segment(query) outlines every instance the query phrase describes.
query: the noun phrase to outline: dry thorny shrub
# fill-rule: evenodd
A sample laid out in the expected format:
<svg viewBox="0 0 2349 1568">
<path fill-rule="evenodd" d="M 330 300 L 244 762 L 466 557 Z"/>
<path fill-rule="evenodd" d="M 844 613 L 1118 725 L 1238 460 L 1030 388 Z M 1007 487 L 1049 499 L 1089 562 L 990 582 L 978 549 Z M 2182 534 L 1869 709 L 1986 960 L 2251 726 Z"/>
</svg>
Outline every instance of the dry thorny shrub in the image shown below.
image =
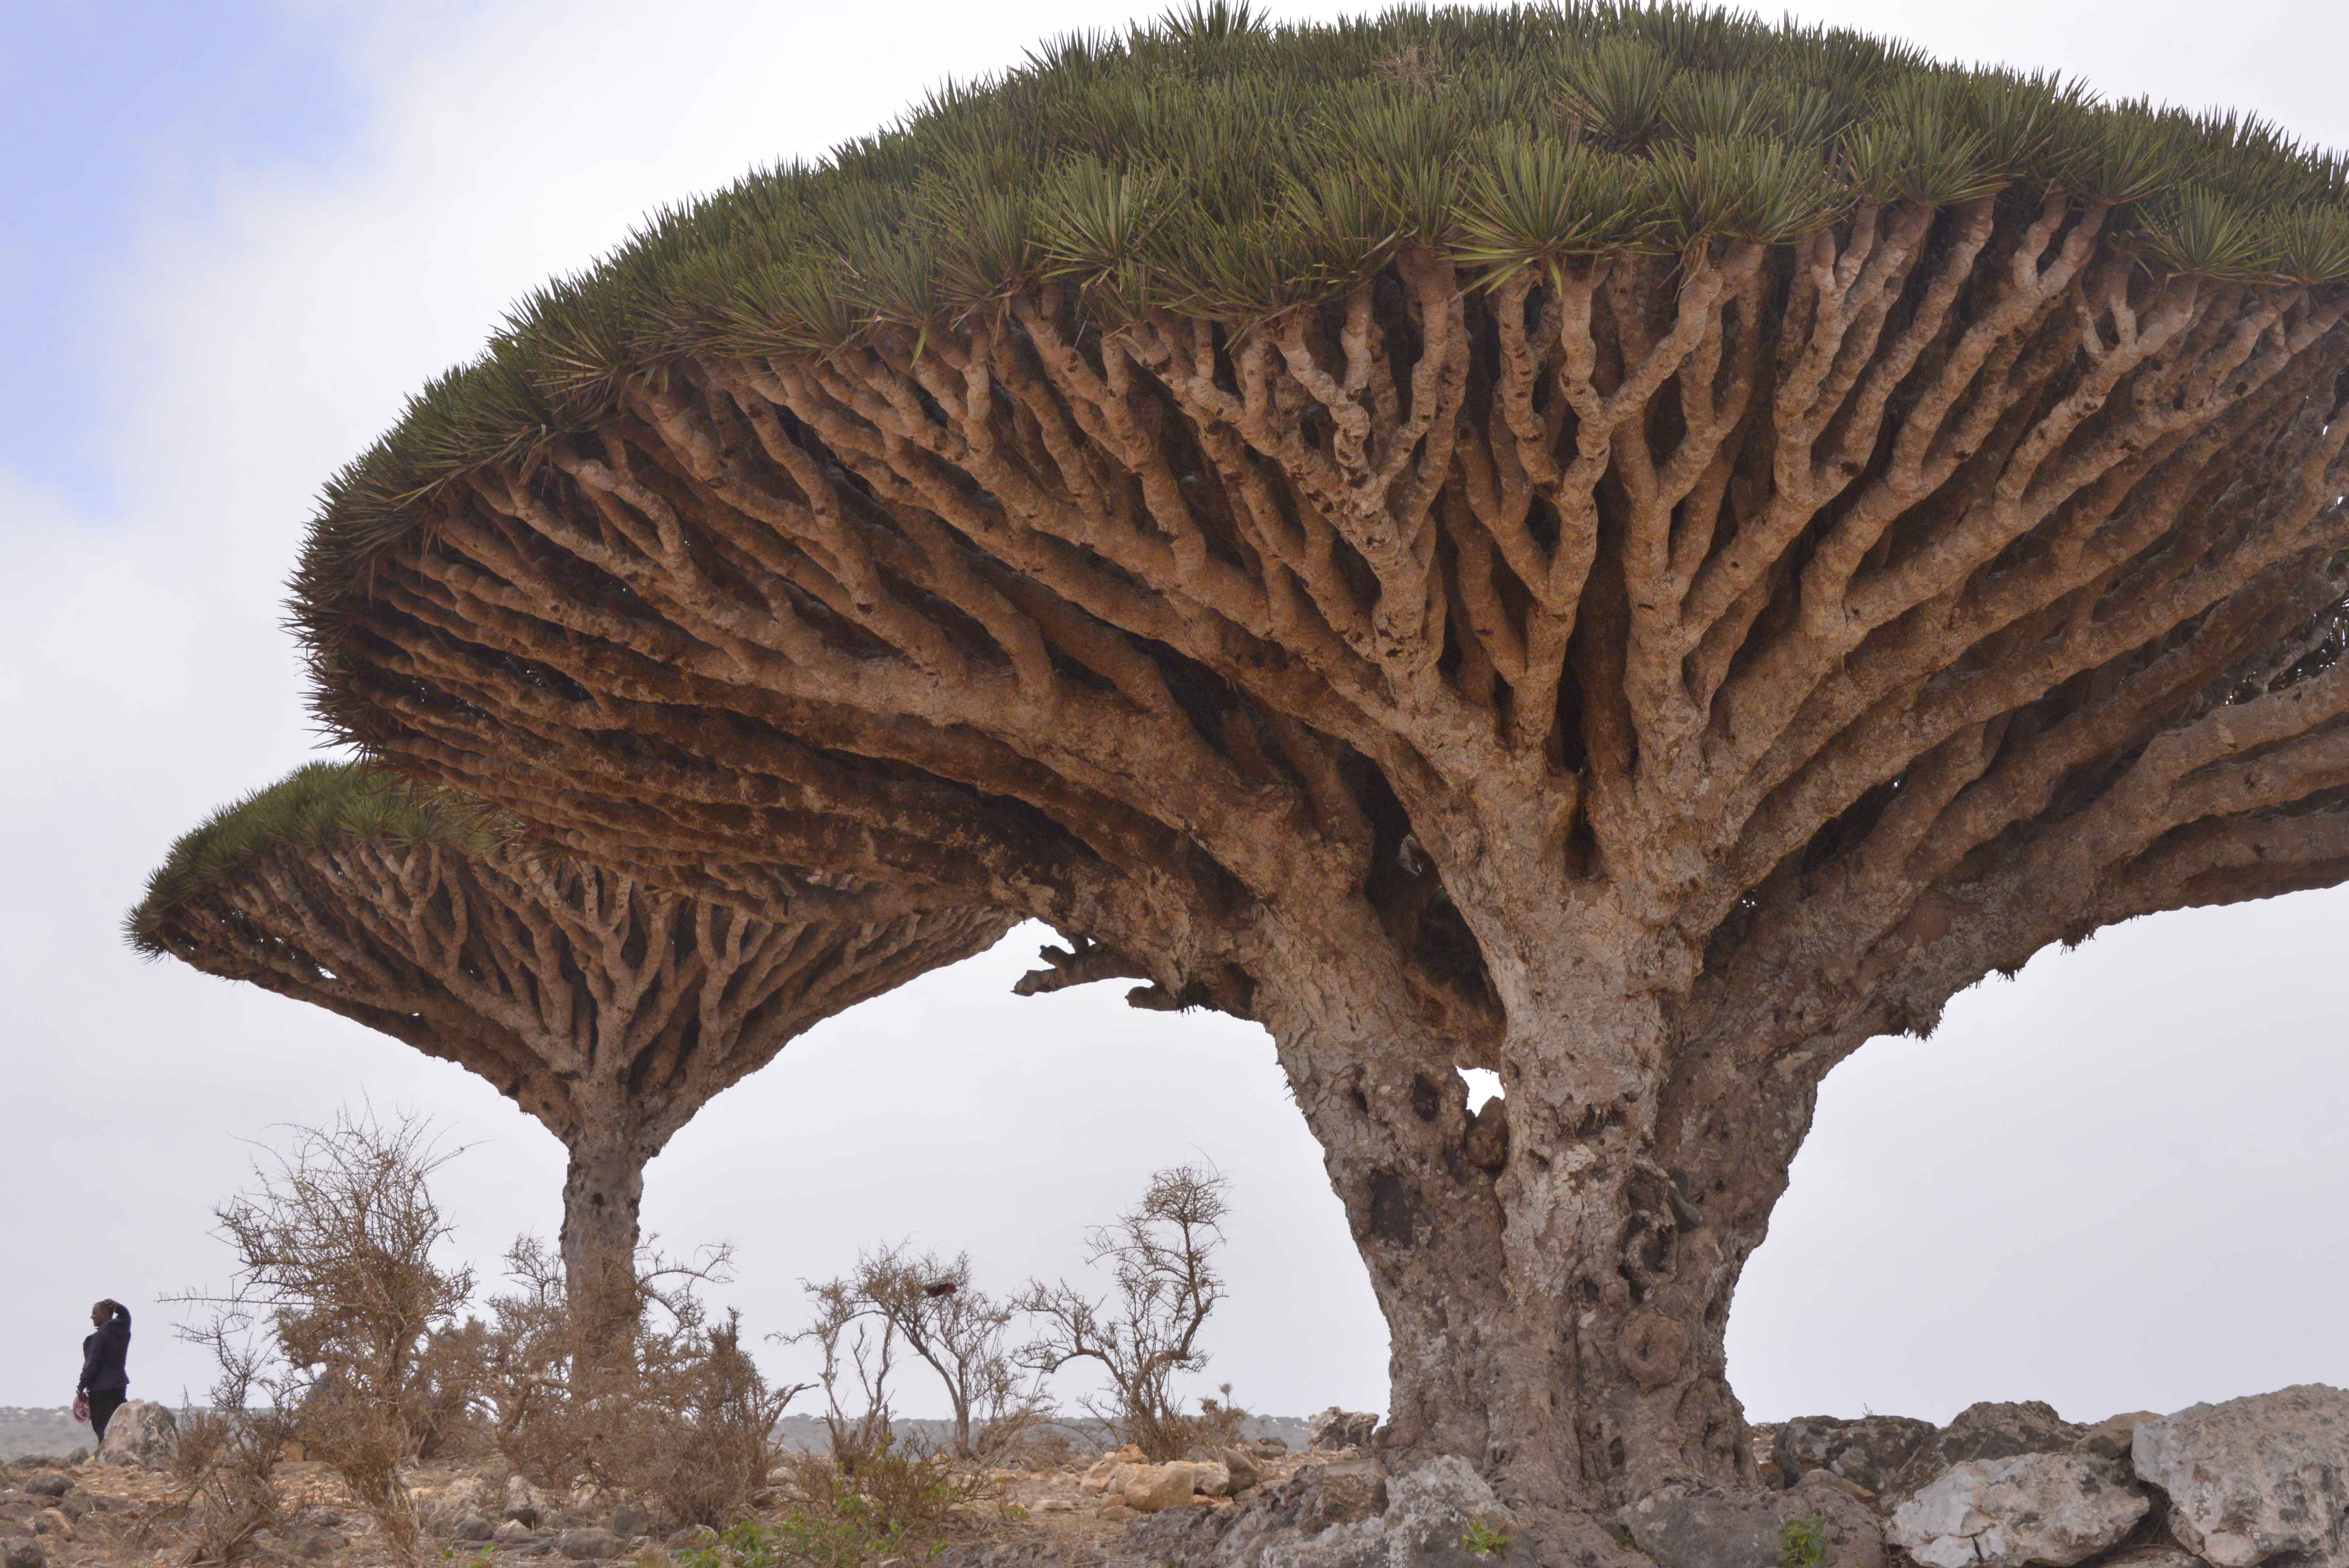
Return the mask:
<svg viewBox="0 0 2349 1568">
<path fill-rule="evenodd" d="M 827 1398 L 826 1419 L 834 1455 L 853 1469 L 857 1459 L 890 1432 L 885 1385 L 900 1346 L 935 1373 L 947 1398 L 951 1421 L 950 1453 L 959 1460 L 998 1461 L 1050 1417 L 1036 1378 L 1026 1377 L 1004 1338 L 1018 1308 L 997 1301 L 973 1284 L 968 1253 L 949 1257 L 901 1245 L 864 1253 L 849 1276 L 807 1287 L 818 1308 L 815 1322 L 794 1339 L 815 1342 L 823 1357 L 819 1379 Z M 844 1414 L 838 1394 L 852 1370 L 864 1389 L 864 1410 L 853 1418 Z"/>
<path fill-rule="evenodd" d="M 1083 1400 L 1089 1412 L 1154 1460 L 1173 1460 L 1193 1451 L 1212 1452 L 1236 1440 L 1244 1413 L 1226 1402 L 1205 1400 L 1198 1415 L 1185 1415 L 1173 1384 L 1177 1375 L 1196 1372 L 1207 1359 L 1198 1342 L 1202 1327 L 1226 1291 L 1213 1258 L 1222 1243 L 1221 1221 L 1228 1212 L 1228 1179 L 1210 1168 L 1185 1165 L 1155 1172 L 1140 1203 L 1088 1236 L 1089 1264 L 1111 1263 L 1118 1294 L 1114 1305 L 1101 1304 L 1068 1284 L 1034 1282 L 1012 1305 L 1041 1320 L 1042 1332 L 1019 1354 L 1022 1363 L 1048 1374 L 1080 1359 L 1099 1363 L 1112 1386 L 1107 1398 Z"/>
<path fill-rule="evenodd" d="M 770 1462 L 769 1433 L 800 1387 L 771 1389 L 740 1342 L 738 1318 L 713 1319 L 698 1295 L 700 1284 L 723 1281 L 729 1256 L 721 1248 L 693 1265 L 663 1262 L 647 1253 L 637 1264 L 637 1312 L 630 1341 L 616 1355 L 606 1346 L 592 1354 L 568 1305 L 561 1263 L 540 1241 L 524 1237 L 509 1253 L 507 1264 L 519 1288 L 492 1300 L 476 1387 L 499 1451 L 514 1470 L 536 1485 L 561 1491 L 584 1483 L 644 1501 L 670 1524 L 727 1525 L 745 1516 L 766 1487 Z"/>
<path fill-rule="evenodd" d="M 182 1337 L 205 1346 L 214 1356 L 218 1374 L 209 1391 L 211 1408 L 183 1411 L 171 1460 L 171 1493 L 142 1510 L 131 1521 L 130 1538 L 143 1548 L 169 1535 L 184 1545 L 183 1562 L 224 1563 L 245 1551 L 256 1532 L 278 1526 L 281 1512 L 274 1475 L 295 1426 L 278 1403 L 263 1358 L 233 1318 L 222 1314 L 210 1322 L 182 1329 Z"/>
<path fill-rule="evenodd" d="M 209 1314 L 186 1335 L 212 1347 L 222 1372 L 211 1412 L 191 1421 L 199 1437 L 182 1444 L 181 1481 L 200 1556 L 225 1559 L 274 1516 L 274 1458 L 291 1439 L 333 1471 L 381 1532 L 385 1547 L 398 1563 L 421 1563 L 420 1522 L 399 1470 L 448 1432 L 452 1378 L 462 1381 L 461 1357 L 450 1355 L 448 1339 L 473 1287 L 468 1270 L 444 1267 L 435 1256 L 450 1232 L 429 1191 L 429 1178 L 454 1152 L 437 1150 L 421 1121 L 342 1112 L 329 1126 L 294 1128 L 285 1146 L 254 1163 L 254 1185 L 214 1211 L 236 1263 L 228 1292 L 180 1297 Z"/>
</svg>

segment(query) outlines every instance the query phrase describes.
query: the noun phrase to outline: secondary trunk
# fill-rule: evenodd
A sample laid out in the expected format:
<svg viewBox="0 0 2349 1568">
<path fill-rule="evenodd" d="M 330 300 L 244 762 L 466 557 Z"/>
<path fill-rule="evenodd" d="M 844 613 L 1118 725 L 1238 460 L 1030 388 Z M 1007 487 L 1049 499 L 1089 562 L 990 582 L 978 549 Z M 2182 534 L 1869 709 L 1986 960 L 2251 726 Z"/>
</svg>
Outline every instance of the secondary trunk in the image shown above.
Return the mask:
<svg viewBox="0 0 2349 1568">
<path fill-rule="evenodd" d="M 572 1143 L 564 1189 L 561 1242 L 568 1298 L 574 1325 L 588 1353 L 598 1357 L 626 1347 L 639 1308 L 636 1274 L 643 1174 L 647 1159 L 624 1132 L 586 1135 Z"/>
</svg>

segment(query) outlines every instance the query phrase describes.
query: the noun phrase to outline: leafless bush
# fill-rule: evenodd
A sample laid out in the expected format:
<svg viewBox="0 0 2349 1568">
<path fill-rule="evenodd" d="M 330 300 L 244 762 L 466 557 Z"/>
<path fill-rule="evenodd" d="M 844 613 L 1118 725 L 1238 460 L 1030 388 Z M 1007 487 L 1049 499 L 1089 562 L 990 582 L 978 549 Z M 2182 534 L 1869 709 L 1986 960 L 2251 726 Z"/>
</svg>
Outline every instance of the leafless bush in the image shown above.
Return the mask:
<svg viewBox="0 0 2349 1568">
<path fill-rule="evenodd" d="M 1089 1264 L 1111 1263 L 1117 1288 L 1115 1305 L 1098 1303 L 1069 1284 L 1033 1283 L 1013 1306 L 1042 1320 L 1041 1336 L 1019 1352 L 1021 1363 L 1049 1374 L 1081 1358 L 1100 1363 L 1112 1385 L 1109 1400 L 1085 1402 L 1088 1409 L 1154 1460 L 1171 1460 L 1215 1441 L 1197 1417 L 1185 1417 L 1171 1385 L 1176 1375 L 1200 1370 L 1208 1357 L 1197 1346 L 1201 1329 L 1226 1290 L 1213 1259 L 1222 1243 L 1220 1222 L 1228 1211 L 1226 1177 L 1210 1168 L 1185 1165 L 1155 1172 L 1140 1203 L 1088 1236 Z"/>
<path fill-rule="evenodd" d="M 873 1314 L 847 1280 L 837 1279 L 819 1284 L 802 1283 L 817 1309 L 810 1326 L 786 1337 L 788 1343 L 814 1343 L 822 1358 L 817 1380 L 826 1400 L 823 1419 L 829 1438 L 831 1458 L 843 1472 L 853 1474 L 891 1448 L 894 1439 L 886 1384 L 895 1366 L 897 1329 L 888 1317 Z"/>
<path fill-rule="evenodd" d="M 864 1253 L 850 1277 L 813 1289 L 822 1305 L 819 1318 L 838 1343 L 841 1313 L 865 1313 L 884 1326 L 879 1349 L 885 1356 L 898 1343 L 936 1373 L 948 1396 L 953 1429 L 951 1453 L 962 1460 L 988 1460 L 1006 1452 L 1049 1414 L 1033 1378 L 1026 1377 L 1005 1344 L 1005 1334 L 1018 1309 L 1009 1303 L 999 1303 L 974 1285 L 967 1253 L 948 1258 L 901 1245 Z M 837 1352 L 827 1355 L 827 1366 L 837 1366 Z"/>
<path fill-rule="evenodd" d="M 283 1523 L 274 1475 L 295 1426 L 278 1404 L 268 1356 L 256 1348 L 248 1315 L 225 1307 L 178 1330 L 181 1338 L 210 1350 L 217 1370 L 206 1408 L 182 1410 L 171 1461 L 171 1492 L 141 1511 L 131 1522 L 131 1538 L 144 1547 L 169 1534 L 183 1542 L 182 1562 L 222 1564 L 246 1553 L 256 1532 Z"/>
<path fill-rule="evenodd" d="M 455 1152 L 438 1150 L 422 1120 L 343 1112 L 329 1126 L 294 1128 L 284 1147 L 255 1164 L 255 1186 L 216 1209 L 220 1233 L 237 1258 L 228 1294 L 180 1299 L 212 1310 L 212 1321 L 194 1334 L 214 1343 L 230 1371 L 214 1404 L 241 1435 L 223 1450 L 233 1454 L 258 1420 L 246 1408 L 254 1391 L 263 1392 L 291 1436 L 332 1470 L 376 1522 L 395 1562 L 421 1563 L 420 1526 L 399 1466 L 415 1458 L 446 1411 L 448 1393 L 432 1350 L 471 1295 L 471 1273 L 440 1265 L 436 1255 L 450 1232 L 429 1191 L 429 1179 Z M 257 1331 L 266 1344 L 254 1350 L 247 1336 Z"/>
<path fill-rule="evenodd" d="M 588 1336 L 570 1313 L 560 1260 L 535 1238 L 523 1238 L 508 1253 L 508 1267 L 519 1288 L 491 1302 L 479 1390 L 502 1454 L 517 1472 L 543 1488 L 567 1490 L 583 1482 L 646 1501 L 668 1523 L 728 1526 L 746 1516 L 766 1486 L 771 1428 L 801 1387 L 771 1389 L 741 1344 L 738 1320 L 713 1320 L 698 1292 L 702 1284 L 724 1282 L 729 1255 L 720 1248 L 693 1265 L 666 1263 L 647 1253 L 638 1262 L 639 1308 L 627 1356 L 612 1356 L 606 1336 L 596 1336 L 591 1355 Z"/>
</svg>

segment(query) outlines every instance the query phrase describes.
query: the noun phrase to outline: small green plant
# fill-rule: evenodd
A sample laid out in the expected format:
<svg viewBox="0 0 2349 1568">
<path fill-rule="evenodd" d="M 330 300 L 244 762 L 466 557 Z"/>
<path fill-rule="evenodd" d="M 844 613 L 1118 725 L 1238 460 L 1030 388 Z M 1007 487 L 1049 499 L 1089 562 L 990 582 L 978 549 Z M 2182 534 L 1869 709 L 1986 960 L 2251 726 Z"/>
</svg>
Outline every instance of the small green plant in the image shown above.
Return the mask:
<svg viewBox="0 0 2349 1568">
<path fill-rule="evenodd" d="M 1479 1518 L 1472 1522 L 1462 1542 L 1464 1548 L 1473 1555 L 1482 1558 L 1500 1559 L 1506 1555 L 1512 1543 L 1512 1537 L 1505 1531 Z"/>
<path fill-rule="evenodd" d="M 1779 1532 L 1777 1561 L 1779 1568 L 1823 1568 L 1829 1561 L 1830 1547 L 1823 1521 L 1816 1515 L 1786 1521 Z"/>
</svg>

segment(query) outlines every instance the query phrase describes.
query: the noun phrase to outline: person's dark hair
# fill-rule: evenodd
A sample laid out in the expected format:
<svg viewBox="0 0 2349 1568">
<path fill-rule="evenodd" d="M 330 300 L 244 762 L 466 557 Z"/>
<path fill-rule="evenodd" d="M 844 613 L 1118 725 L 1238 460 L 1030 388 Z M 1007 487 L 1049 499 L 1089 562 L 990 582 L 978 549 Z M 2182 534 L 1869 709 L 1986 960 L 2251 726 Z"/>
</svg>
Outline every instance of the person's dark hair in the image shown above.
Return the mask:
<svg viewBox="0 0 2349 1568">
<path fill-rule="evenodd" d="M 129 1323 L 130 1316 L 129 1310 L 124 1305 L 110 1298 L 103 1298 L 93 1305 L 93 1311 L 103 1311 L 109 1318 Z"/>
</svg>

